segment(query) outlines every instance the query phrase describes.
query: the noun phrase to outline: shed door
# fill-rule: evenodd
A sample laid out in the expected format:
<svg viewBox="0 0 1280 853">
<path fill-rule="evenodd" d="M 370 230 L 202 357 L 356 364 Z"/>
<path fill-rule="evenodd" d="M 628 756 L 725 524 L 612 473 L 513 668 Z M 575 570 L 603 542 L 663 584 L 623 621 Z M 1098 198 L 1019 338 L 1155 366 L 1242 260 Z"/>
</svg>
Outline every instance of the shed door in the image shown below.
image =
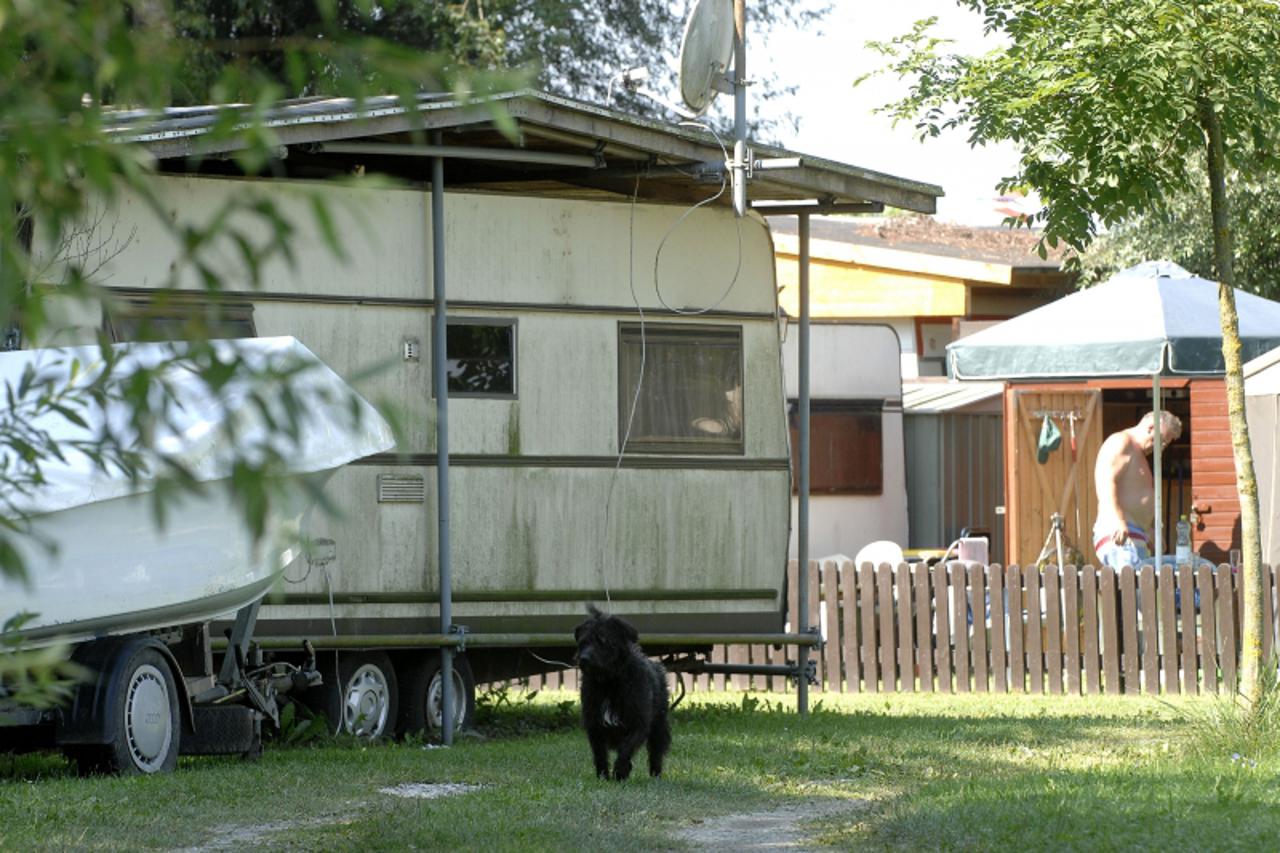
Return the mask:
<svg viewBox="0 0 1280 853">
<path fill-rule="evenodd" d="M 1093 479 L 1093 465 L 1102 441 L 1101 390 L 1093 389 L 1041 391 L 1013 388 L 1006 395 L 1007 542 L 1009 562 L 1025 566 L 1035 564 L 1052 532 L 1051 517 L 1056 512 L 1062 516 L 1067 537 L 1088 561 L 1092 561 L 1091 533 L 1097 502 Z M 1060 446 L 1041 465 L 1037 460 L 1037 448 L 1045 415 L 1055 422 L 1062 435 Z M 1075 436 L 1074 454 L 1072 448 L 1072 432 Z"/>
</svg>

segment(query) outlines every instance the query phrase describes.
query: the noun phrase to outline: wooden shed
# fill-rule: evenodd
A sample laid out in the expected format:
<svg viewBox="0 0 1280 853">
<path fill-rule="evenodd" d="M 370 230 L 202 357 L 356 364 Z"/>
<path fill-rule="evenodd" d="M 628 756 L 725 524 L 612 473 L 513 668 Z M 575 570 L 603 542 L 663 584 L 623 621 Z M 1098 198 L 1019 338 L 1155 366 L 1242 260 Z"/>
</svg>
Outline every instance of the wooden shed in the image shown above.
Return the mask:
<svg viewBox="0 0 1280 853">
<path fill-rule="evenodd" d="M 1149 379 L 1090 379 L 1078 381 L 1010 384 L 1004 394 L 1005 432 L 1006 546 L 1009 562 L 1024 565 L 1035 563 L 1049 538 L 1053 513 L 1061 514 L 1066 534 L 1088 560 L 1094 559 L 1091 543 L 1093 522 L 1097 511 L 1097 496 L 1093 478 L 1093 463 L 1105 436 L 1136 423 L 1152 406 L 1152 388 Z M 1183 421 L 1183 434 L 1162 453 L 1162 528 L 1169 531 L 1183 514 L 1193 522 L 1193 548 L 1209 561 L 1225 562 L 1231 549 L 1240 547 L 1239 507 L 1226 405 L 1225 382 L 1221 377 L 1190 378 L 1168 377 L 1161 381 L 1162 408 L 1175 414 Z M 1043 418 L 1052 417 L 1062 433 L 1062 445 L 1041 464 L 1037 460 L 1037 446 Z M 1072 431 L 1075 435 L 1075 449 L 1072 453 Z"/>
<path fill-rule="evenodd" d="M 970 336 L 948 346 L 948 372 L 957 380 L 1004 380 L 1006 552 L 1009 563 L 1035 564 L 1054 539 L 1054 515 L 1062 518 L 1062 530 L 1077 550 L 1062 557 L 1065 562 L 1093 562 L 1092 529 L 1098 507 L 1092 467 L 1106 435 L 1136 424 L 1146 412 L 1168 409 L 1183 421 L 1183 435 L 1162 453 L 1157 445 L 1152 465 L 1157 477 L 1153 551 L 1169 553 L 1173 538 L 1165 533 L 1185 514 L 1193 525 L 1193 547 L 1208 560 L 1225 562 L 1231 549 L 1239 547 L 1239 506 L 1228 422 L 1217 296 L 1218 284 L 1193 276 L 1169 262 L 1149 262 L 1125 271 L 1106 282 Z M 1280 345 L 1280 304 L 1236 290 L 1240 335 L 1246 360 Z M 1040 434 L 1048 419 L 1058 428 L 1062 444 L 1039 459 Z"/>
</svg>

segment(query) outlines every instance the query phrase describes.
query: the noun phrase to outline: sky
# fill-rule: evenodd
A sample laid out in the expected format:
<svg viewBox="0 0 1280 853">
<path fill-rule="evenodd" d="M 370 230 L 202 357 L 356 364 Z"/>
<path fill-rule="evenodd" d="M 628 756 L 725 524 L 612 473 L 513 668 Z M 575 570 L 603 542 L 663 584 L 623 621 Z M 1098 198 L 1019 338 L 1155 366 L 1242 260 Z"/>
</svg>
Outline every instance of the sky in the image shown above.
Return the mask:
<svg viewBox="0 0 1280 853">
<path fill-rule="evenodd" d="M 786 148 L 894 175 L 941 185 L 946 195 L 938 203 L 938 218 L 973 225 L 999 225 L 1004 215 L 998 211 L 996 181 L 1015 172 L 1017 157 L 1012 146 L 971 148 L 962 129 L 922 143 L 916 139 L 912 125 L 904 122 L 895 128 L 887 116 L 874 114 L 874 108 L 905 94 L 907 84 L 885 75 L 853 88 L 853 81 L 883 61 L 864 45 L 867 40 L 886 40 L 909 31 L 916 19 L 938 16 L 937 34 L 956 40 L 955 50 L 979 55 L 995 45 L 983 36 L 980 17 L 948 0 L 834 0 L 832 12 L 819 31 L 775 30 L 767 41 L 749 31 L 747 67 L 750 77 L 768 68 L 777 72 L 780 82 L 799 86 L 795 94 L 752 106 L 760 115 L 791 113 L 799 118 L 798 133 L 779 133 Z"/>
</svg>

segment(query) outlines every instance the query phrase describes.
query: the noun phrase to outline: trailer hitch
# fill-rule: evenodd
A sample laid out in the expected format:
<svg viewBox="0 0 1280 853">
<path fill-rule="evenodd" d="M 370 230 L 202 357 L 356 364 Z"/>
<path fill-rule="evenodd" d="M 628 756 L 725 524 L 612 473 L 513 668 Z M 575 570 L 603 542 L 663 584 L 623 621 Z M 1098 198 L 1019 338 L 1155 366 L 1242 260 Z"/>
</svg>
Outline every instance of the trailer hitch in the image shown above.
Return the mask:
<svg viewBox="0 0 1280 853">
<path fill-rule="evenodd" d="M 297 666 L 284 662 L 274 662 L 264 676 L 274 695 L 281 695 L 293 692 L 302 692 L 321 685 L 323 681 L 321 674 L 317 667 L 316 653 L 313 644 L 307 639 L 303 639 L 303 647 L 304 659 L 301 665 Z"/>
<path fill-rule="evenodd" d="M 242 696 L 246 697 L 251 707 L 271 720 L 274 726 L 279 727 L 279 707 L 275 699 L 276 692 L 272 679 L 263 679 L 260 686 L 257 680 L 249 670 L 242 644 L 232 643 L 230 647 L 234 660 L 235 668 L 231 682 L 227 686 L 232 688 L 227 699 Z"/>
<path fill-rule="evenodd" d="M 304 655 L 304 659 L 300 668 L 291 673 L 291 690 L 304 691 L 312 687 L 318 686 L 323 683 L 322 677 L 317 665 L 317 656 L 314 646 L 310 640 L 304 638 L 302 643 Z"/>
</svg>

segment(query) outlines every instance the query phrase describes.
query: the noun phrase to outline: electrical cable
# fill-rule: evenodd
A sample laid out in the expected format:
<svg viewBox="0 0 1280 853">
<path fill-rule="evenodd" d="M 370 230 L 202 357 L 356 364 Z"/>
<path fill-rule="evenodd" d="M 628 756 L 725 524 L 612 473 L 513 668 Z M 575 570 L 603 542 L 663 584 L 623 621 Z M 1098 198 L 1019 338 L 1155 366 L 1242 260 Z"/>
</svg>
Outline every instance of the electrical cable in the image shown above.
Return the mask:
<svg viewBox="0 0 1280 853">
<path fill-rule="evenodd" d="M 336 613 L 331 582 L 328 570 L 328 561 L 321 562 L 321 570 L 324 577 L 328 603 L 328 611 L 331 628 L 332 636 L 338 638 L 338 631 L 336 625 Z M 289 584 L 301 584 L 308 579 L 314 566 L 313 562 L 307 557 L 307 570 L 301 578 L 291 579 L 282 572 L 282 579 Z M 341 685 L 339 659 L 339 651 L 334 649 L 334 689 L 341 691 Z M 335 729 L 333 733 L 336 737 L 341 731 L 341 718 L 335 724 Z M 341 713 L 342 702 L 340 698 L 339 707 L 339 713 Z"/>
<path fill-rule="evenodd" d="M 601 578 L 607 606 L 612 607 L 605 560 L 611 528 L 611 507 L 618 475 L 633 428 L 646 370 L 647 350 L 646 323 L 645 314 L 635 286 L 635 215 L 642 172 L 637 171 L 629 208 L 628 241 L 628 280 L 629 290 L 638 315 L 640 328 L 640 363 L 635 388 L 606 497 L 602 551 L 599 562 Z M 673 313 L 682 316 L 695 316 L 708 313 L 719 307 L 730 295 L 739 279 L 743 261 L 741 218 L 735 217 L 737 245 L 737 257 L 734 271 L 725 289 L 714 303 L 702 309 L 682 309 L 671 306 L 662 295 L 660 283 L 660 258 L 669 238 L 695 211 L 714 202 L 723 196 L 728 186 L 726 177 L 729 157 L 725 143 L 712 127 L 698 122 L 682 121 L 681 125 L 701 128 L 712 135 L 720 148 L 726 164 L 726 172 L 721 174 L 721 185 L 716 193 L 696 203 L 684 211 L 662 236 L 654 255 L 653 276 L 655 294 L 660 304 Z"/>
<path fill-rule="evenodd" d="M 647 352 L 645 318 L 643 308 L 636 292 L 634 270 L 635 216 L 641 174 L 637 171 L 629 212 L 628 280 L 630 292 L 638 313 L 640 324 L 640 360 L 639 371 L 626 425 L 610 480 L 605 506 L 604 533 L 601 557 L 599 561 L 602 584 L 607 606 L 612 607 L 605 560 L 608 550 L 608 541 L 610 532 L 611 506 L 617 479 L 633 426 L 645 372 Z"/>
<path fill-rule="evenodd" d="M 535 659 L 543 663 L 560 667 L 564 669 L 570 669 L 574 668 L 574 664 L 544 658 L 532 651 L 526 648 L 525 652 Z"/>
<path fill-rule="evenodd" d="M 711 126 L 698 122 L 681 120 L 680 125 L 701 128 L 713 136 L 721 150 L 725 163 L 725 170 L 721 175 L 720 189 L 713 195 L 706 198 L 687 209 L 668 229 L 659 242 L 654 259 L 653 273 L 655 292 L 661 305 L 673 313 L 682 316 L 695 316 L 708 313 L 719 307 L 728 297 L 736 285 L 741 272 L 743 257 L 741 218 L 735 217 L 737 245 L 737 257 L 734 272 L 725 289 L 714 303 L 702 309 L 681 309 L 670 305 L 662 295 L 659 271 L 660 260 L 668 239 L 695 211 L 716 201 L 723 196 L 728 186 L 729 157 L 726 146 L 721 138 Z"/>
<path fill-rule="evenodd" d="M 333 733 L 336 737 L 341 733 L 343 708 L 345 703 L 344 691 L 340 676 L 339 656 L 340 652 L 335 647 L 334 654 L 334 688 L 338 693 L 339 698 L 338 707 L 338 719 L 334 722 L 335 728 Z M 321 567 L 324 576 L 328 600 L 329 615 L 333 637 L 338 637 L 332 587 L 327 565 L 327 563 Z"/>
<path fill-rule="evenodd" d="M 309 577 L 313 568 L 313 563 L 309 554 L 304 553 L 303 557 L 306 563 L 306 570 L 300 578 L 295 579 L 289 578 L 286 572 L 282 569 L 281 578 L 286 584 L 295 585 L 304 583 Z"/>
</svg>

